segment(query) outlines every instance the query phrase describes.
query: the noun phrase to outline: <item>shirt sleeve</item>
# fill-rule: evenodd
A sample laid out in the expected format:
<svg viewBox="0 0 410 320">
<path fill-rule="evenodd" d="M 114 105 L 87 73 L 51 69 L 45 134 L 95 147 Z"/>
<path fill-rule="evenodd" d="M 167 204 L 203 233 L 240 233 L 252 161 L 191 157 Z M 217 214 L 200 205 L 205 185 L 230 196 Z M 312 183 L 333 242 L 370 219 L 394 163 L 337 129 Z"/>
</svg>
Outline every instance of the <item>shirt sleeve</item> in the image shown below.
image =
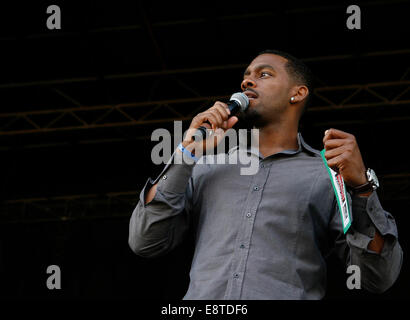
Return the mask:
<svg viewBox="0 0 410 320">
<path fill-rule="evenodd" d="M 403 253 L 400 245 L 398 241 L 398 232 L 394 217 L 383 209 L 378 198 L 376 190 L 368 197 L 351 196 L 348 193 L 348 200 L 351 205 L 352 223 L 346 235 L 343 234 L 339 210 L 337 205 L 335 205 L 335 213 L 331 222 L 333 231 L 337 228 L 339 231 L 336 240 L 336 250 L 338 255 L 346 264 L 346 266 L 355 265 L 359 267 L 361 276 L 361 287 L 373 293 L 381 293 L 385 291 L 393 285 L 399 275 L 402 265 Z M 368 245 L 374 238 L 377 229 L 384 239 L 383 249 L 379 254 L 368 249 Z"/>
<path fill-rule="evenodd" d="M 148 257 L 160 256 L 170 251 L 182 242 L 190 224 L 190 211 L 192 199 L 192 173 L 195 163 L 191 161 L 184 161 L 185 158 L 183 154 L 176 150 L 171 157 L 159 176 L 154 181 L 150 178 L 147 180 L 139 196 L 139 201 L 134 210 L 130 219 L 129 228 L 129 237 L 128 242 L 131 249 L 139 256 Z M 152 186 L 158 183 L 156 193 L 153 199 L 147 205 L 145 202 L 145 196 Z"/>
</svg>

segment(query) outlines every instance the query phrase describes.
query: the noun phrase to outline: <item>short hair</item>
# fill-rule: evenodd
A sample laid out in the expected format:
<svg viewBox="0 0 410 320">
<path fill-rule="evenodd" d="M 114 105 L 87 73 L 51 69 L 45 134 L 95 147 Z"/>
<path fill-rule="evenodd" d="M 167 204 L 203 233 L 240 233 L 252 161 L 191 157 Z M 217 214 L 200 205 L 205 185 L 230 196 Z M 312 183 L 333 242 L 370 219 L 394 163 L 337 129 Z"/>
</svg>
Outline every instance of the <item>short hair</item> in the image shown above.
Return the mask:
<svg viewBox="0 0 410 320">
<path fill-rule="evenodd" d="M 264 54 L 274 54 L 282 57 L 287 60 L 286 66 L 285 66 L 289 76 L 293 78 L 298 84 L 303 84 L 308 88 L 309 92 L 308 96 L 306 98 L 302 113 L 303 114 L 309 105 L 310 103 L 314 87 L 313 80 L 313 75 L 311 71 L 304 62 L 288 53 L 278 50 L 272 50 L 268 49 L 263 51 L 258 54 L 258 56 Z"/>
</svg>

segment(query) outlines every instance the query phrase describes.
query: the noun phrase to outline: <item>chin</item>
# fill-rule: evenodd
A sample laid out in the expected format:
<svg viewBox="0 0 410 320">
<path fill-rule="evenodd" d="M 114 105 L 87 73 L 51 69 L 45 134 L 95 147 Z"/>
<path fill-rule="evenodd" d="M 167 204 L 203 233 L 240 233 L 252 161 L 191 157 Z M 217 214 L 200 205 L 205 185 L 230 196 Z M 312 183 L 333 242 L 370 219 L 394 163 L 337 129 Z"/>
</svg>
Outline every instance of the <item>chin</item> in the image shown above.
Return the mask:
<svg viewBox="0 0 410 320">
<path fill-rule="evenodd" d="M 243 127 L 250 129 L 256 127 L 254 128 L 258 128 L 262 127 L 268 123 L 268 122 L 263 115 L 258 109 L 259 109 L 257 105 L 253 105 L 248 108 L 242 115 L 238 117 L 241 122 Z"/>
</svg>

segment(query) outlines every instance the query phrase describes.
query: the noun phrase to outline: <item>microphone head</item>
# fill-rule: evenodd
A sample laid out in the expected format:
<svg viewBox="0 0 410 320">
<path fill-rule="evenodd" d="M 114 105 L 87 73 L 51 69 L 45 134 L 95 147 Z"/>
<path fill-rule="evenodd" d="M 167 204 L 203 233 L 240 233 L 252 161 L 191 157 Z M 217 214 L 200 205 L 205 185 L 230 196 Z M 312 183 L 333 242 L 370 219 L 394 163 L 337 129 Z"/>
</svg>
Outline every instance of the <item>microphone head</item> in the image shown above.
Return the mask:
<svg viewBox="0 0 410 320">
<path fill-rule="evenodd" d="M 248 108 L 249 104 L 249 99 L 245 94 L 241 92 L 236 92 L 238 93 L 235 93 L 231 96 L 230 101 L 232 101 L 232 100 L 238 103 L 240 108 L 240 111 L 243 112 Z"/>
</svg>

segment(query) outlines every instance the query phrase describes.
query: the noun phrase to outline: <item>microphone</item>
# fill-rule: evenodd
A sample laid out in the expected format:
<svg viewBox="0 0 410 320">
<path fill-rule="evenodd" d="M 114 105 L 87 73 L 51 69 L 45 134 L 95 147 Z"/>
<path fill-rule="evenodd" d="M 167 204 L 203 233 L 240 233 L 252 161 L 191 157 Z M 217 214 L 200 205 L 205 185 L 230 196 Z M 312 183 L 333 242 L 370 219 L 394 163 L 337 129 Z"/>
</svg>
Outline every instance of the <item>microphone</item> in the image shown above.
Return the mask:
<svg viewBox="0 0 410 320">
<path fill-rule="evenodd" d="M 234 93 L 231 97 L 229 102 L 227 104 L 230 111 L 230 116 L 232 116 L 238 113 L 239 112 L 244 112 L 249 106 L 249 99 L 244 93 L 240 92 L 236 93 Z M 200 139 L 204 139 L 208 136 L 209 136 L 207 128 L 203 126 L 200 126 L 197 130 L 194 136 L 198 136 Z"/>
</svg>

